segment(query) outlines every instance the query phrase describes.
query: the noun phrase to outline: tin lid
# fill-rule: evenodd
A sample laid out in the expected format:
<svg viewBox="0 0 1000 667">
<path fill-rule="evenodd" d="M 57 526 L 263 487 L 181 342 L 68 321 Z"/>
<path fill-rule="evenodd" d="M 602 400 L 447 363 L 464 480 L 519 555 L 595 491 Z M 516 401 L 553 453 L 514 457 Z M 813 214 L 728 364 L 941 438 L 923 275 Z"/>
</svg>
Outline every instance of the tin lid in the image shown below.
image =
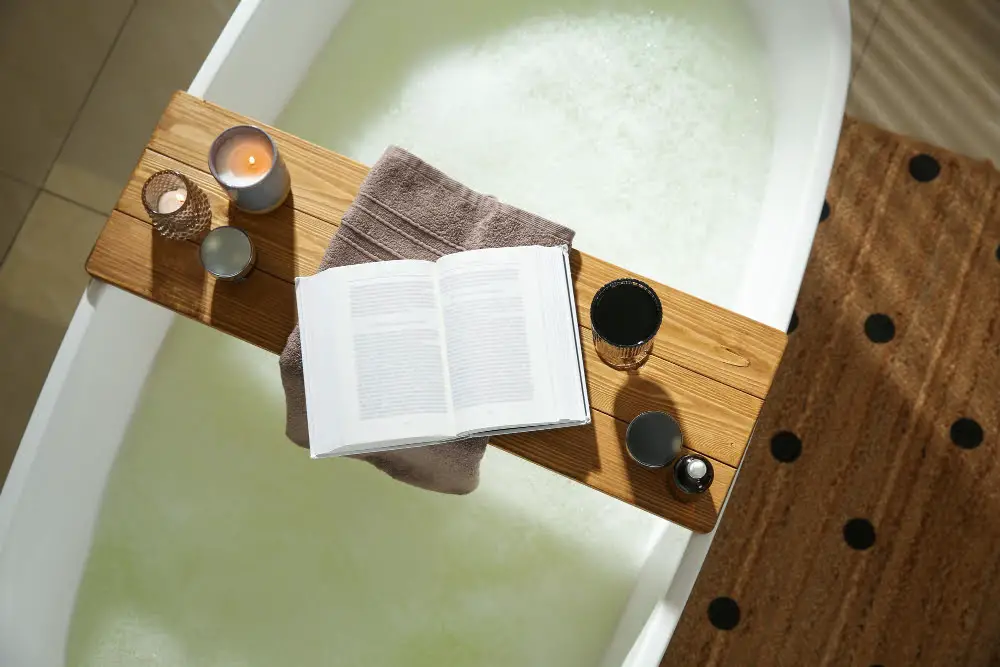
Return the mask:
<svg viewBox="0 0 1000 667">
<path fill-rule="evenodd" d="M 200 247 L 200 257 L 202 264 L 207 271 L 218 278 L 229 279 L 243 275 L 253 263 L 254 255 L 254 250 L 248 235 L 242 230 L 236 227 L 224 226 L 215 229 L 205 236 Z"/>
<path fill-rule="evenodd" d="M 639 464 L 649 468 L 662 468 L 674 460 L 680 453 L 684 441 L 678 424 L 668 413 L 656 411 L 648 411 L 640 414 L 631 421 L 626 432 L 626 448 L 631 457 Z"/>
</svg>

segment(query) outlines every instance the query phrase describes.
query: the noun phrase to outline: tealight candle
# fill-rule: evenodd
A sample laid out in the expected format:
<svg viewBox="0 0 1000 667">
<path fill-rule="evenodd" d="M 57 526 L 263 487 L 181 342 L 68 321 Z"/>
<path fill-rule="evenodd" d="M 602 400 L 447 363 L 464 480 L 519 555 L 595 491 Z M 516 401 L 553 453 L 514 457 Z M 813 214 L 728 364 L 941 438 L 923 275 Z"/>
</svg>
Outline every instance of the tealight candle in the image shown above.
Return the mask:
<svg viewBox="0 0 1000 667">
<path fill-rule="evenodd" d="M 163 214 L 173 213 L 181 208 L 187 197 L 187 192 L 186 188 L 179 188 L 177 189 L 168 191 L 159 196 L 156 209 L 158 213 Z"/>
<path fill-rule="evenodd" d="M 209 167 L 214 177 L 225 189 L 230 198 L 239 209 L 252 213 L 267 213 L 281 205 L 290 193 L 290 177 L 276 146 L 271 137 L 261 129 L 251 126 L 236 126 L 226 130 L 215 139 L 210 150 Z"/>
</svg>

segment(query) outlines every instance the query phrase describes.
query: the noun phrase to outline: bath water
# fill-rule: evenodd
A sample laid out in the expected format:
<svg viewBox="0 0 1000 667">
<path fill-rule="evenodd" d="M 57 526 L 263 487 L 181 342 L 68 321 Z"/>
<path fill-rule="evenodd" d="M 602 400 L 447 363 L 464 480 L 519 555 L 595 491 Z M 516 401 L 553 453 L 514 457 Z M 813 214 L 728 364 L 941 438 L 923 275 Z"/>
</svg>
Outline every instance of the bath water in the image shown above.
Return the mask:
<svg viewBox="0 0 1000 667">
<path fill-rule="evenodd" d="M 67 664 L 73 667 L 127 667 L 421 666 L 598 665 L 610 640 L 653 536 L 663 521 L 493 448 L 484 459 L 481 488 L 464 498 L 434 494 L 397 483 L 363 462 L 341 459 L 314 460 L 283 437 L 284 402 L 274 356 L 180 317 L 163 345 L 110 475 L 92 547 L 78 594 L 67 647 Z M 675 531 L 678 555 L 687 543 L 684 531 Z"/>
<path fill-rule="evenodd" d="M 708 300 L 730 306 L 743 276 L 746 252 L 757 226 L 772 146 L 769 83 L 763 45 L 742 0 L 512 0 L 501 2 L 445 0 L 367 0 L 355 2 L 334 31 L 277 123 L 284 129 L 371 165 L 389 144 L 399 144 L 472 187 L 576 229 L 576 247 Z"/>
</svg>

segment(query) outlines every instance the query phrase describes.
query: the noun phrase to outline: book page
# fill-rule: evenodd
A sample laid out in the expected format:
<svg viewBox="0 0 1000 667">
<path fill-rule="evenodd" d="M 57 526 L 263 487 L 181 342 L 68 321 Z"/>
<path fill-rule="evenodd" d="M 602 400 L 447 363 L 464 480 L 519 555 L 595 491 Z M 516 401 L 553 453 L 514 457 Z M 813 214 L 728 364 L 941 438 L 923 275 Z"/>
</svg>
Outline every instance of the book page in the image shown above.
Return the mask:
<svg viewBox="0 0 1000 667">
<path fill-rule="evenodd" d="M 453 254 L 438 260 L 438 277 L 446 338 L 447 357 L 457 428 L 460 433 L 522 425 L 540 424 L 551 421 L 553 412 L 551 384 L 547 375 L 544 342 L 539 334 L 544 328 L 537 293 L 537 279 L 534 262 L 529 247 L 479 250 Z"/>
<path fill-rule="evenodd" d="M 433 263 L 403 260 L 331 269 L 309 279 L 300 279 L 298 289 L 312 449 L 314 436 L 332 443 L 343 452 L 377 449 L 365 445 L 431 442 L 455 436 L 434 267 Z M 338 433 L 336 439 L 329 436 L 330 430 Z"/>
</svg>

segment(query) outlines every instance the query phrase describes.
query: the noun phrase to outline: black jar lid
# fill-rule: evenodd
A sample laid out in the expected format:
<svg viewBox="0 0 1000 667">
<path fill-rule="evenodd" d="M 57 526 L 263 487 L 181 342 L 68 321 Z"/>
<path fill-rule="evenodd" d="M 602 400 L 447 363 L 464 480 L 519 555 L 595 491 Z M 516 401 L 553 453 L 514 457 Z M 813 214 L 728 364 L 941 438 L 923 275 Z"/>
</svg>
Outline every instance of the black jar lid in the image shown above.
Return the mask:
<svg viewBox="0 0 1000 667">
<path fill-rule="evenodd" d="M 673 476 L 676 487 L 684 493 L 693 494 L 704 493 L 710 486 L 714 478 L 714 471 L 711 461 L 706 458 L 696 454 L 688 454 L 678 459 L 674 467 Z"/>
<path fill-rule="evenodd" d="M 640 414 L 631 421 L 626 432 L 626 448 L 630 456 L 639 464 L 649 468 L 662 468 L 671 463 L 680 453 L 684 438 L 677 423 L 668 413 L 656 411 L 648 411 Z"/>
</svg>

